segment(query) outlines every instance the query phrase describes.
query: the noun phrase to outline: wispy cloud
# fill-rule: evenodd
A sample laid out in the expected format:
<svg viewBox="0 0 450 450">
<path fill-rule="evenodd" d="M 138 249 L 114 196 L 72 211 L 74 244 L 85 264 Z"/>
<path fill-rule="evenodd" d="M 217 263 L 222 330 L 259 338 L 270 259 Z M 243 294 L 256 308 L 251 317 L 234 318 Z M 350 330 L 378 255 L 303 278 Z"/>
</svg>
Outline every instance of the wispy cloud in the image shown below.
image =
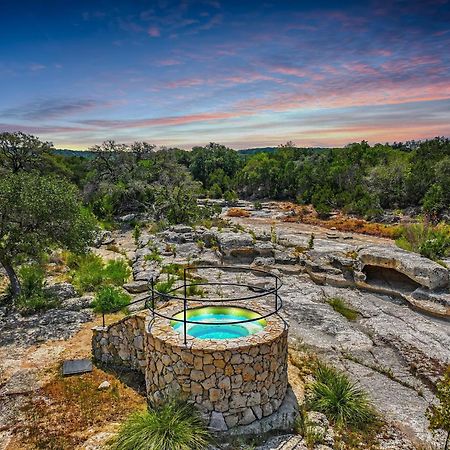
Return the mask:
<svg viewBox="0 0 450 450">
<path fill-rule="evenodd" d="M 20 106 L 21 107 L 10 108 L 0 111 L 0 117 L 7 118 L 19 118 L 25 120 L 41 120 L 60 118 L 70 116 L 77 113 L 84 112 L 100 107 L 104 107 L 109 103 L 104 101 L 99 101 L 88 99 L 82 100 L 47 99 L 49 100 L 39 100 Z"/>
<path fill-rule="evenodd" d="M 150 26 L 147 31 L 147 34 L 152 37 L 159 37 L 161 36 L 161 32 L 159 27 L 155 26 Z"/>
</svg>

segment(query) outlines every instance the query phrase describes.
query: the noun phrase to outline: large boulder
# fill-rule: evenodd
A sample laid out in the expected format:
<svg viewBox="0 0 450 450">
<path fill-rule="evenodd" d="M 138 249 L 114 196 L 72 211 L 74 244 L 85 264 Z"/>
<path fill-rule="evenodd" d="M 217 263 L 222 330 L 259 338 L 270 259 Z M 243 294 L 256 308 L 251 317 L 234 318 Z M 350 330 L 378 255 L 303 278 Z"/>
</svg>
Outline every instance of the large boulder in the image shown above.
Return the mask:
<svg viewBox="0 0 450 450">
<path fill-rule="evenodd" d="M 220 250 L 225 259 L 232 259 L 237 262 L 248 263 L 253 261 L 258 254 L 257 250 L 255 249 L 253 237 L 249 233 L 243 232 L 224 231 L 226 232 L 218 233 L 217 239 Z"/>
<path fill-rule="evenodd" d="M 57 283 L 50 285 L 45 288 L 45 291 L 49 294 L 56 297 L 61 301 L 73 298 L 79 296 L 75 289 L 73 285 L 67 282 L 63 282 L 61 283 Z"/>
<path fill-rule="evenodd" d="M 405 275 L 422 286 L 432 290 L 447 287 L 449 282 L 449 271 L 444 267 L 420 255 L 389 246 L 368 246 L 358 251 L 358 258 L 362 265 L 362 270 L 366 266 L 376 266 L 395 270 Z"/>
</svg>

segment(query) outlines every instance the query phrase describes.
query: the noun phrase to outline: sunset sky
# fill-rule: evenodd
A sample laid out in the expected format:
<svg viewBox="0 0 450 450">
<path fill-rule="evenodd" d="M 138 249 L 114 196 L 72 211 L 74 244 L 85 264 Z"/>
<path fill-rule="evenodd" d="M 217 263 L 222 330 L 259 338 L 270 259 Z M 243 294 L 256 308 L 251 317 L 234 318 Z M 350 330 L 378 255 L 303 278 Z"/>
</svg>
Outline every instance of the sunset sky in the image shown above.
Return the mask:
<svg viewBox="0 0 450 450">
<path fill-rule="evenodd" d="M 83 149 L 109 138 L 124 142 L 145 140 L 155 144 L 188 148 L 213 141 L 237 148 L 277 145 L 291 139 L 299 146 L 338 146 L 365 139 L 371 143 L 425 138 L 440 135 L 450 136 L 450 0 L 402 1 L 228 1 L 223 0 L 173 1 L 58 0 L 50 1 L 18 1 L 2 0 L 0 4 L 0 131 L 22 130 L 51 141 L 59 148 Z"/>
</svg>

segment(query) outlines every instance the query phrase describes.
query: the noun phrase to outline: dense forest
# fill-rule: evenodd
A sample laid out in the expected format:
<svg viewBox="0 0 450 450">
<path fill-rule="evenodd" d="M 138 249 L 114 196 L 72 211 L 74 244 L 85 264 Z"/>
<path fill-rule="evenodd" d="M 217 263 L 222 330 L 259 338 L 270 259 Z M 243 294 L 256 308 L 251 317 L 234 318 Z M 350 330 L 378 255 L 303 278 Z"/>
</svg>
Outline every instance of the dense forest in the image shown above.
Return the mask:
<svg viewBox="0 0 450 450">
<path fill-rule="evenodd" d="M 242 153 L 214 143 L 188 151 L 175 148 L 158 148 L 146 142 L 137 142 L 127 145 L 108 140 L 91 148 L 87 154 L 55 151 L 53 145 L 30 135 L 18 132 L 0 134 L 0 263 L 7 272 L 13 297 L 20 294 L 20 281 L 15 268 L 26 262 L 40 261 L 54 249 L 65 249 L 78 254 L 88 251 L 98 234 L 99 227 L 112 228 L 124 220 L 138 230 L 144 222 L 162 230 L 172 224 L 204 224 L 221 211 L 215 202 L 197 202 L 199 198 L 221 199 L 231 206 L 240 198 L 252 200 L 258 206 L 263 199 L 287 200 L 302 205 L 312 205 L 320 219 L 324 220 L 335 210 L 375 221 L 388 209 L 407 210 L 409 216 L 416 217 L 416 228 L 395 228 L 398 245 L 436 260 L 447 257 L 450 250 L 450 228 L 448 224 L 450 197 L 450 140 L 445 138 L 401 144 L 370 146 L 367 142 L 355 143 L 342 148 L 320 149 L 297 148 L 290 142 L 277 148 Z"/>
<path fill-rule="evenodd" d="M 204 147 L 195 147 L 190 151 L 173 148 L 157 149 L 144 141 L 126 145 L 111 141 L 92 147 L 87 158 L 69 152 L 55 153 L 50 144 L 20 133 L 3 133 L 0 137 L 0 171 L 7 174 L 24 172 L 61 177 L 78 186 L 85 205 L 101 220 L 111 220 L 115 217 L 131 213 L 151 213 L 156 220 L 166 220 L 171 223 L 192 222 L 201 212 L 195 206 L 196 197 L 223 198 L 231 203 L 239 197 L 252 200 L 271 199 L 288 200 L 303 204 L 312 204 L 320 215 L 325 216 L 337 208 L 346 213 L 372 219 L 387 209 L 401 209 L 410 208 L 435 222 L 444 217 L 450 201 L 450 141 L 446 138 L 437 138 L 420 142 L 369 145 L 366 141 L 350 144 L 343 148 L 323 149 L 296 148 L 290 141 L 273 151 L 262 151 L 252 154 L 240 153 L 221 145 L 212 143 Z"/>
</svg>

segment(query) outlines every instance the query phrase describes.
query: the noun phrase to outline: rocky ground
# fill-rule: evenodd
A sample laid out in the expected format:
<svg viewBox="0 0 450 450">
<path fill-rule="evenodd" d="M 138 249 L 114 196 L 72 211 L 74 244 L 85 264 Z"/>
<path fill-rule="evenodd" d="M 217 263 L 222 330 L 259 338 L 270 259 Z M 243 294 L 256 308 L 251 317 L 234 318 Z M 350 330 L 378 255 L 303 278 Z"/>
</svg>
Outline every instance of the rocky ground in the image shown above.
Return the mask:
<svg viewBox="0 0 450 450">
<path fill-rule="evenodd" d="M 136 246 L 130 232 L 118 232 L 106 237 L 97 252 L 107 259 L 117 257 L 119 251 L 133 262 L 133 279 L 126 287 L 136 298 L 147 290 L 148 282 L 159 275 L 163 265 L 172 262 L 218 265 L 250 265 L 267 268 L 279 274 L 283 281 L 281 293 L 284 302 L 283 313 L 290 324 L 290 343 L 293 348 L 309 348 L 345 371 L 368 391 L 376 407 L 389 425 L 379 438 L 380 449 L 413 449 L 420 445 L 438 445 L 442 438 L 429 432 L 425 411 L 434 398 L 432 387 L 446 365 L 450 364 L 450 321 L 444 315 L 448 308 L 448 272 L 427 262 L 397 253 L 390 240 L 328 230 L 308 225 L 281 222 L 282 217 L 268 211 L 246 218 L 233 220 L 234 224 L 224 228 L 196 228 L 178 226 L 155 236 L 143 231 Z M 90 328 L 98 321 L 89 309 L 90 297 L 65 297 L 62 309 L 24 318 L 18 315 L 0 311 L 0 449 L 21 448 L 14 445 L 14 426 L 27 399 L 49 379 L 63 359 L 76 356 L 88 356 L 90 349 Z M 362 256 L 371 246 L 388 251 L 397 268 L 409 277 L 401 283 L 386 278 L 387 289 L 369 286 L 371 293 L 358 282 L 365 283 Z M 274 437 L 259 448 L 266 450 L 304 449 L 306 444 L 297 436 Z M 355 320 L 349 320 L 332 308 L 328 300 L 338 297 L 358 313 Z M 98 429 L 81 448 L 99 448 L 110 433 Z M 427 289 L 419 310 L 409 301 L 417 289 Z M 151 260 L 155 250 L 164 261 Z M 312 232 L 315 236 L 313 247 L 309 243 Z M 235 272 L 224 276 L 240 277 Z"/>
</svg>

